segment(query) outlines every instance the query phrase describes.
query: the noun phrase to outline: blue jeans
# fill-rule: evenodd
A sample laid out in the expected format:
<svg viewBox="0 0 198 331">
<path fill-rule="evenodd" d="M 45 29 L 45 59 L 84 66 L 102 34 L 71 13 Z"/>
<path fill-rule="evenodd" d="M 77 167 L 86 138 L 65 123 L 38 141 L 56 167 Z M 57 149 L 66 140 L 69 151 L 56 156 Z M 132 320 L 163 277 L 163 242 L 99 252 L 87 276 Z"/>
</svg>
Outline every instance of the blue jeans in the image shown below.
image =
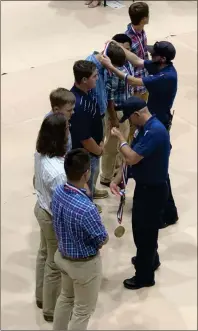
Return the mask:
<svg viewBox="0 0 198 331">
<path fill-rule="evenodd" d="M 93 197 L 93 195 L 95 187 L 95 178 L 99 171 L 99 164 L 100 158 L 96 156 L 90 155 L 91 167 L 91 171 L 90 178 L 88 182 L 89 190 L 90 188 L 92 199 Z"/>
</svg>

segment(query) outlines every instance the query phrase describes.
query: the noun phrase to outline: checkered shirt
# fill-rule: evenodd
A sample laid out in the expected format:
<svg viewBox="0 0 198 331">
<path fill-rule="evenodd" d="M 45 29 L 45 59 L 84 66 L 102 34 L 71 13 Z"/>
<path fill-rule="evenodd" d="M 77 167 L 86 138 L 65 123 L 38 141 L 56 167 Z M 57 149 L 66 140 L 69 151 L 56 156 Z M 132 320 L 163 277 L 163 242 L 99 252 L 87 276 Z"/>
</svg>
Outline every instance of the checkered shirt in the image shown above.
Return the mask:
<svg viewBox="0 0 198 331">
<path fill-rule="evenodd" d="M 53 224 L 58 242 L 58 248 L 61 254 L 73 258 L 84 258 L 95 255 L 98 251 L 100 246 L 105 240 L 107 237 L 107 233 L 99 214 L 97 208 L 85 193 L 86 191 L 82 189 L 80 192 L 76 192 L 74 187 L 65 185 L 60 185 L 55 191 L 52 200 Z"/>
<path fill-rule="evenodd" d="M 107 98 L 109 102 L 109 100 L 114 101 L 115 105 L 121 110 L 124 103 L 133 93 L 133 88 L 127 84 L 126 84 L 125 80 L 119 79 L 116 75 L 112 73 L 108 73 L 107 76 L 107 85 L 106 83 Z M 132 66 L 128 63 L 126 64 L 128 65 L 121 67 L 117 68 L 124 73 L 128 74 L 133 75 L 134 71 Z M 129 70 L 130 67 L 130 72 Z"/>
<path fill-rule="evenodd" d="M 144 30 L 141 31 L 143 32 L 134 32 L 132 28 L 131 24 L 128 24 L 125 34 L 129 36 L 132 42 L 131 51 L 135 54 L 140 58 L 144 60 L 148 60 L 149 59 L 148 55 L 147 46 L 147 39 L 146 34 Z M 138 78 L 142 78 L 148 75 L 146 69 L 142 68 L 134 68 L 135 77 Z M 134 93 L 136 93 L 137 92 L 142 94 L 146 92 L 147 91 L 145 87 L 135 87 L 134 89 Z M 141 45 L 142 44 L 144 50 L 144 54 L 143 54 Z M 139 40 L 140 38 L 140 42 Z M 140 43 L 141 40 L 141 44 Z"/>
</svg>

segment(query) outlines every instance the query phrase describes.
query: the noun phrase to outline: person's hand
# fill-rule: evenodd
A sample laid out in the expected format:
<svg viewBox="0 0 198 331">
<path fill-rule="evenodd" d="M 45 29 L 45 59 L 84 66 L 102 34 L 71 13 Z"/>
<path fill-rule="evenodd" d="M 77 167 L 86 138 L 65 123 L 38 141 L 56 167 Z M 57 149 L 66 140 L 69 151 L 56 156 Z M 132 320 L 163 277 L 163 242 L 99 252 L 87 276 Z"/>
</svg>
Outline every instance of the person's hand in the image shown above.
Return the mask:
<svg viewBox="0 0 198 331">
<path fill-rule="evenodd" d="M 112 193 L 113 194 L 118 197 L 120 197 L 120 188 L 116 183 L 112 181 L 110 184 L 110 189 Z"/>
<path fill-rule="evenodd" d="M 122 132 L 121 134 L 120 130 L 115 127 L 114 126 L 111 130 L 111 135 L 115 136 L 116 137 L 121 140 L 122 138 L 123 140 Z"/>
<path fill-rule="evenodd" d="M 111 70 L 112 66 L 113 66 L 111 61 L 109 57 L 103 54 L 102 56 L 101 54 L 100 61 L 101 63 L 106 69 Z"/>
<path fill-rule="evenodd" d="M 101 152 L 100 157 L 103 153 L 104 149 L 104 142 L 102 140 L 99 145 L 101 149 Z"/>
<path fill-rule="evenodd" d="M 119 128 L 119 124 L 120 124 L 118 119 L 116 116 L 115 118 L 111 118 L 109 119 L 110 121 L 111 128 L 115 128 L 113 127 L 118 128 Z"/>
<path fill-rule="evenodd" d="M 102 140 L 99 145 L 103 151 L 104 148 L 104 142 Z"/>
</svg>

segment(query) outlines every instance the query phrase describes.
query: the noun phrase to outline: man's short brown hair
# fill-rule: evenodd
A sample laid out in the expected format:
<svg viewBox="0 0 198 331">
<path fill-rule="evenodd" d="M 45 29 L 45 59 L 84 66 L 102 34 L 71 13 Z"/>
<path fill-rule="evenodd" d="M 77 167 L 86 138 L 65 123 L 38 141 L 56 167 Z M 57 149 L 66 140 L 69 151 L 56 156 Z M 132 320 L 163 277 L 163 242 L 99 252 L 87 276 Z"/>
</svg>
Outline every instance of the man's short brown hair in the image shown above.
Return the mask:
<svg viewBox="0 0 198 331">
<path fill-rule="evenodd" d="M 107 55 L 110 59 L 113 65 L 118 67 L 122 67 L 125 64 L 126 60 L 126 56 L 124 50 L 119 46 L 112 42 L 108 45 L 107 51 Z"/>
<path fill-rule="evenodd" d="M 146 18 L 149 17 L 149 6 L 144 2 L 134 2 L 129 8 L 129 14 L 131 22 L 133 25 L 137 25 L 140 24 L 141 20 L 146 17 Z"/>
<path fill-rule="evenodd" d="M 92 61 L 83 60 L 79 60 L 74 63 L 73 70 L 74 75 L 75 79 L 75 80 L 79 85 L 84 77 L 88 79 L 94 72 L 97 68 L 95 64 L 96 63 L 90 62 Z"/>
<path fill-rule="evenodd" d="M 74 94 L 70 91 L 64 88 L 59 87 L 51 92 L 49 97 L 50 99 L 51 106 L 53 111 L 54 107 L 59 107 L 59 108 L 64 106 L 67 104 L 72 104 L 72 105 L 76 102 Z"/>
</svg>

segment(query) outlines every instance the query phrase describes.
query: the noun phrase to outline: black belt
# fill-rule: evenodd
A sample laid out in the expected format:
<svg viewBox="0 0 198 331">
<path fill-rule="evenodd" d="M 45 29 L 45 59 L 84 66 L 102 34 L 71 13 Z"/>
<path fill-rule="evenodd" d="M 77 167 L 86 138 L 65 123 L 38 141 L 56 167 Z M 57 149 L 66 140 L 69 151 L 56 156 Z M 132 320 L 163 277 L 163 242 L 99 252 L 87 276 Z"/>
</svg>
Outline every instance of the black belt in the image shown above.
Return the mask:
<svg viewBox="0 0 198 331">
<path fill-rule="evenodd" d="M 96 257 L 97 255 L 97 254 L 86 257 L 78 258 L 74 258 L 66 256 L 65 256 L 61 254 L 63 259 L 64 259 L 74 262 L 84 262 L 89 261 Z"/>
</svg>

